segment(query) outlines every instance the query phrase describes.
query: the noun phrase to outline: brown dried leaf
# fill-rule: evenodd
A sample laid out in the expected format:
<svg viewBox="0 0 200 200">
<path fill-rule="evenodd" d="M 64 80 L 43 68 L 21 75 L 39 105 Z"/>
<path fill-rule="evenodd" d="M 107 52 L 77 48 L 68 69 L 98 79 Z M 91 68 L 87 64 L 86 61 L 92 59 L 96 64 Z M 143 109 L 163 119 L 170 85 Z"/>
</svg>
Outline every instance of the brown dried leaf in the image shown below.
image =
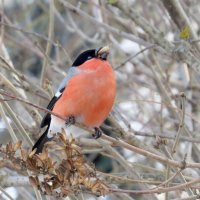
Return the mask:
<svg viewBox="0 0 200 200">
<path fill-rule="evenodd" d="M 98 179 L 94 180 L 94 178 L 92 179 L 85 179 L 84 184 L 85 182 L 85 187 L 89 188 L 90 190 L 91 188 L 91 191 L 99 196 L 100 196 L 104 195 L 103 196 L 109 192 L 109 188 L 101 181 Z"/>
<path fill-rule="evenodd" d="M 39 180 L 37 176 L 36 177 L 30 176 L 29 177 L 29 181 L 32 186 L 35 187 L 39 188 L 40 186 Z"/>
<path fill-rule="evenodd" d="M 15 151 L 15 152 L 19 149 L 20 149 L 22 145 L 22 141 L 18 141 L 17 143 L 13 144 L 13 151 Z"/>
<path fill-rule="evenodd" d="M 11 155 L 9 154 L 13 153 L 13 145 L 10 141 L 6 146 L 6 154 Z M 15 153 L 15 152 L 14 151 L 14 153 Z"/>
<path fill-rule="evenodd" d="M 66 187 L 61 187 L 61 191 L 62 197 L 69 196 L 67 195 L 73 194 L 73 192 L 70 188 Z"/>
<path fill-rule="evenodd" d="M 55 169 L 56 174 L 58 179 L 59 179 L 60 182 L 63 182 L 64 178 L 64 175 L 60 169 Z"/>
<path fill-rule="evenodd" d="M 27 151 L 23 149 L 21 149 L 21 156 L 22 160 L 26 161 L 28 157 L 29 156 L 28 151 Z"/>
<path fill-rule="evenodd" d="M 48 157 L 48 150 L 46 146 L 43 148 L 43 149 L 42 153 L 38 154 L 36 154 L 41 161 L 46 160 Z"/>
<path fill-rule="evenodd" d="M 32 158 L 34 157 L 28 157 L 26 161 L 27 165 L 27 167 L 29 170 L 36 171 L 37 169 L 36 164 L 36 160 Z"/>
<path fill-rule="evenodd" d="M 47 181 L 43 182 L 43 186 L 46 193 L 46 194 L 51 195 L 53 191 L 52 185 L 54 185 L 50 182 L 45 182 Z"/>
<path fill-rule="evenodd" d="M 36 147 L 33 151 L 32 150 L 28 156 L 31 158 L 34 154 L 35 156 L 36 151 Z"/>
<path fill-rule="evenodd" d="M 13 166 L 18 166 L 18 169 L 27 169 L 36 174 L 36 175 L 43 174 L 43 180 L 39 180 L 37 175 L 36 177 L 30 176 L 29 179 L 31 185 L 38 188 L 43 194 L 47 194 L 55 197 L 56 196 L 60 197 L 69 195 L 70 194 L 76 194 L 80 189 L 82 185 L 94 193 L 98 195 L 104 195 L 108 193 L 109 189 L 103 182 L 99 180 L 96 176 L 95 168 L 88 165 L 81 151 L 81 149 L 76 143 L 75 138 L 69 139 L 65 135 L 63 130 L 62 133 L 57 137 L 57 143 L 51 142 L 45 146 L 44 151 L 40 154 L 35 154 L 36 149 L 31 152 L 28 152 L 21 147 L 22 143 L 20 141 L 15 144 L 10 142 L 4 147 L 0 146 L 0 151 L 6 155 L 4 159 L 10 160 Z M 62 151 L 59 152 L 59 157 L 63 157 L 59 165 L 56 157 L 56 163 L 55 161 L 55 157 L 51 158 L 48 152 L 48 149 L 50 146 L 55 148 L 55 146 L 60 148 Z M 15 154 L 19 148 L 21 153 L 18 157 Z"/>
<path fill-rule="evenodd" d="M 65 145 L 67 142 L 66 134 L 64 130 L 65 129 L 62 129 L 62 133 L 60 135 L 59 133 L 59 138 Z"/>
<path fill-rule="evenodd" d="M 69 160 L 63 159 L 60 165 L 60 168 L 63 169 L 63 173 L 65 173 L 67 170 L 70 171 L 72 170 L 72 166 Z"/>
</svg>

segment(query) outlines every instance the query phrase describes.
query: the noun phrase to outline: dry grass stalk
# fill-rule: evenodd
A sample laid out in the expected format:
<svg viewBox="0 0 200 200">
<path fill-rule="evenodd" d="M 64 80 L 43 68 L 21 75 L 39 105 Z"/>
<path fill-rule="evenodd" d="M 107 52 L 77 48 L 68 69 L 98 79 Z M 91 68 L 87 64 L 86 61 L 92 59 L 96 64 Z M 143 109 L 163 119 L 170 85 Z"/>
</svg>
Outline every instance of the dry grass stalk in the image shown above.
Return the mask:
<svg viewBox="0 0 200 200">
<path fill-rule="evenodd" d="M 40 190 L 42 194 L 57 197 L 63 197 L 85 191 L 99 196 L 107 194 L 109 192 L 109 188 L 97 177 L 95 169 L 93 165 L 89 165 L 86 161 L 80 147 L 76 143 L 75 138 L 66 138 L 64 131 L 62 133 L 55 137 L 56 142 L 54 141 L 49 142 L 45 147 L 42 153 L 38 154 L 35 154 L 35 150 L 33 151 L 29 151 L 25 150 L 22 146 L 22 142 L 12 143 L 11 142 L 6 145 L 1 145 L 0 150 L 1 153 L 4 154 L 4 161 L 9 162 L 16 168 L 22 171 L 28 170 L 32 174 L 29 177 L 30 184 Z M 53 154 L 49 153 L 49 149 L 55 150 Z M 61 154 L 62 159 L 58 160 L 58 158 Z"/>
</svg>

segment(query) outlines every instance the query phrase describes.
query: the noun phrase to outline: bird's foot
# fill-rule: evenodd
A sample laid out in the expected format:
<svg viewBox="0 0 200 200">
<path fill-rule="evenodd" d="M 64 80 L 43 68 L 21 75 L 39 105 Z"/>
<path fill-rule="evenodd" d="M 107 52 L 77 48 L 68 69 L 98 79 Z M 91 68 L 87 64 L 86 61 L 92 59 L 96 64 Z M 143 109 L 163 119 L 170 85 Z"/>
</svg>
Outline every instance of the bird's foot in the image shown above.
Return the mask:
<svg viewBox="0 0 200 200">
<path fill-rule="evenodd" d="M 71 125 L 75 124 L 76 121 L 74 116 L 69 116 L 65 122 L 65 124 L 67 127 Z"/>
<path fill-rule="evenodd" d="M 102 134 L 102 130 L 100 128 L 96 127 L 94 128 L 95 132 L 92 136 L 96 139 L 100 138 Z"/>
</svg>

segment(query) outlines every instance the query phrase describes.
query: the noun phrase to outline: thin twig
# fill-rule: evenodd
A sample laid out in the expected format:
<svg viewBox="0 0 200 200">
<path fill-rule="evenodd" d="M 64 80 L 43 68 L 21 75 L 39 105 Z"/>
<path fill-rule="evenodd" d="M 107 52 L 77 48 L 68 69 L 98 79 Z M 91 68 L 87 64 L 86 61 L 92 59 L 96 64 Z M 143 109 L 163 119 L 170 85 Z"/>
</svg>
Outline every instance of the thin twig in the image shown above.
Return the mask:
<svg viewBox="0 0 200 200">
<path fill-rule="evenodd" d="M 1 197 L 3 193 L 6 197 L 7 198 L 10 200 L 14 200 L 10 195 L 9 193 L 4 190 L 6 189 L 3 189 L 0 185 L 0 190 L 2 194 L 0 194 L 0 198 Z"/>
<path fill-rule="evenodd" d="M 131 55 L 124 61 L 116 67 L 115 66 L 114 70 L 117 70 L 123 66 L 128 62 L 132 60 L 132 59 L 136 57 L 145 51 L 146 51 L 152 48 L 156 47 L 156 44 L 151 44 L 153 45 L 148 46 L 145 48 L 144 48 L 135 54 L 133 55 Z"/>
<path fill-rule="evenodd" d="M 112 143 L 114 145 L 123 147 L 129 150 L 134 152 L 145 156 L 156 160 L 164 164 L 166 164 L 170 165 L 174 167 L 183 168 L 200 168 L 200 163 L 194 163 L 180 162 L 176 161 L 156 155 L 157 154 L 152 153 L 140 148 L 135 147 L 119 139 L 116 139 L 103 134 L 101 138 Z M 12 95 L 2 90 L 0 90 L 0 94 L 14 99 L 15 100 L 17 100 L 27 104 L 30 106 L 34 107 L 47 113 L 49 113 L 63 120 L 67 120 L 66 119 L 59 115 L 47 109 L 34 104 L 27 101 L 23 99 Z M 77 123 L 76 125 L 79 126 L 84 129 L 88 130 L 86 127 Z"/>
<path fill-rule="evenodd" d="M 74 6 L 70 3 L 66 1 L 62 0 L 59 0 L 59 2 L 65 6 L 67 8 L 73 12 L 78 14 L 84 17 L 90 21 L 97 26 L 100 26 L 107 30 L 107 31 L 123 37 L 129 39 L 138 43 L 144 46 L 149 46 L 150 44 L 150 43 L 145 41 L 140 38 L 137 37 L 132 34 L 127 33 L 122 31 L 107 24 L 101 22 L 92 17 L 85 12 L 83 11 L 79 8 Z"/>
<path fill-rule="evenodd" d="M 0 104 L 0 114 L 2 117 L 6 125 L 6 127 L 7 127 L 11 137 L 13 141 L 13 142 L 17 142 L 18 140 L 18 139 L 9 122 L 3 108 L 2 104 Z M 2 98 L 1 94 L 0 97 L 1 98 Z"/>
<path fill-rule="evenodd" d="M 182 170 L 183 169 L 179 169 L 176 173 L 174 173 L 171 177 L 160 184 L 154 188 L 152 189 L 155 189 L 165 185 L 168 185 L 170 181 L 172 181 Z"/>
<path fill-rule="evenodd" d="M 160 188 L 140 191 L 138 190 L 128 190 L 118 189 L 110 188 L 110 192 L 119 192 L 133 194 L 137 195 L 142 194 L 146 194 L 163 193 L 172 191 L 183 190 L 190 187 L 191 186 L 200 182 L 200 178 L 196 178 L 198 179 L 195 179 L 189 182 L 178 185 L 177 186 L 173 186 L 165 188 Z"/>
<path fill-rule="evenodd" d="M 32 146 L 34 143 L 33 142 L 26 131 L 25 130 L 21 123 L 13 111 L 7 103 L 8 102 L 2 102 L 2 103 L 4 106 L 6 110 L 12 119 L 19 131 L 23 138 L 25 138 L 29 145 Z"/>
<path fill-rule="evenodd" d="M 171 152 L 172 154 L 172 157 L 175 152 L 175 150 L 179 141 L 181 133 L 182 133 L 183 125 L 184 127 L 185 112 L 185 94 L 183 93 L 180 94 L 181 102 L 181 110 L 182 110 L 180 123 L 179 126 L 175 139 Z"/>
<path fill-rule="evenodd" d="M 48 36 L 48 40 L 51 41 L 53 40 L 54 26 L 54 0 L 50 0 L 49 13 L 49 25 Z M 40 84 L 43 88 L 45 74 L 46 70 L 46 69 L 48 62 L 47 58 L 45 56 L 44 61 L 44 63 L 43 63 L 41 75 L 40 80 Z M 51 46 L 52 46 L 50 42 L 47 42 L 47 45 L 45 54 L 48 56 L 50 52 L 51 48 Z"/>
</svg>

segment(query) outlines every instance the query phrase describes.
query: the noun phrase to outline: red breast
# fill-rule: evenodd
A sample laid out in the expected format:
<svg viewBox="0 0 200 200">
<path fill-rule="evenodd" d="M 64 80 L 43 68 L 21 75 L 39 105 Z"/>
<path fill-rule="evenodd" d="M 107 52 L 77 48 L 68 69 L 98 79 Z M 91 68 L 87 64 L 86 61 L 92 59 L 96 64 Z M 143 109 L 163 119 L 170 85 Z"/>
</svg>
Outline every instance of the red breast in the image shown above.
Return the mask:
<svg viewBox="0 0 200 200">
<path fill-rule="evenodd" d="M 116 93 L 116 87 L 115 76 L 111 66 L 108 61 L 106 61 L 94 58 L 85 62 L 85 63 L 79 66 L 80 74 L 73 77 L 69 80 L 62 95 L 53 108 L 53 112 L 54 112 L 64 117 L 67 117 L 71 115 L 76 117 L 79 122 L 89 127 L 99 127 L 108 115 L 112 108 L 114 101 Z"/>
</svg>

